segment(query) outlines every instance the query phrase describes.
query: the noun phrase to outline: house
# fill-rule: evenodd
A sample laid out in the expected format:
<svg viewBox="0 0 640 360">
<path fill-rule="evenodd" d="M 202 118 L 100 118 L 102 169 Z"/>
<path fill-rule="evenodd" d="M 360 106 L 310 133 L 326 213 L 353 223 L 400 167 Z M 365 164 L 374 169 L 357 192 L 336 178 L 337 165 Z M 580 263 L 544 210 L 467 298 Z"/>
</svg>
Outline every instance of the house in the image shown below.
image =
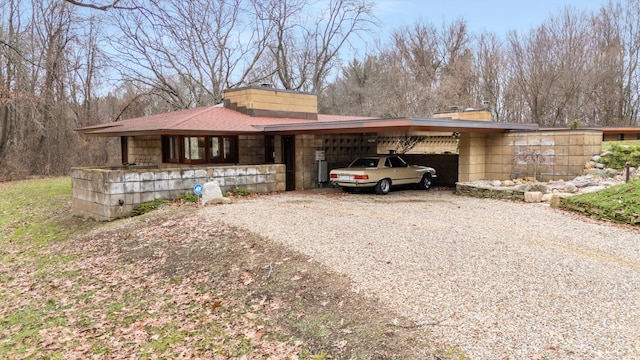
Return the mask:
<svg viewBox="0 0 640 360">
<path fill-rule="evenodd" d="M 88 136 L 121 137 L 122 165 L 98 168 L 73 168 L 72 173 L 73 188 L 72 207 L 75 214 L 103 220 L 111 220 L 129 212 L 135 205 L 158 198 L 172 198 L 191 191 L 196 183 L 218 181 L 224 192 L 241 186 L 253 192 L 268 192 L 310 189 L 318 187 L 325 181 L 329 169 L 346 165 L 355 157 L 377 153 L 379 139 L 400 133 L 459 133 L 456 181 L 509 178 L 514 172 L 526 173 L 527 164 L 513 164 L 513 156 L 518 148 L 536 147 L 550 154 L 552 161 L 539 169 L 540 176 L 552 179 L 580 175 L 585 163 L 601 145 L 602 131 L 593 130 L 539 131 L 537 124 L 520 124 L 497 122 L 478 114 L 439 114 L 430 118 L 376 118 L 318 114 L 317 98 L 314 94 L 263 87 L 246 87 L 225 91 L 224 104 L 190 109 L 85 127 L 77 130 Z"/>
</svg>

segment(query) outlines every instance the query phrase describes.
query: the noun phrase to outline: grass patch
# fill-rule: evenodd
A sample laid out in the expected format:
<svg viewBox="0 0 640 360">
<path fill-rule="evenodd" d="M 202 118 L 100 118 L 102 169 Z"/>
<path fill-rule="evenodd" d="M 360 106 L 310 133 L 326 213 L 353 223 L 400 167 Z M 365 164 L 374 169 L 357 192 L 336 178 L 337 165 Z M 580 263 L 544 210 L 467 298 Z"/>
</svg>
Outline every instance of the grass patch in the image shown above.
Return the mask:
<svg viewBox="0 0 640 360">
<path fill-rule="evenodd" d="M 640 179 L 618 185 L 596 192 L 581 194 L 564 199 L 562 208 L 595 218 L 633 225 L 640 225 Z"/>
<path fill-rule="evenodd" d="M 75 233 L 87 229 L 87 221 L 74 218 L 70 215 L 69 211 L 71 192 L 71 182 L 69 177 L 31 180 L 4 183 L 0 183 L 0 243 L 28 241 L 32 246 L 64 239 Z"/>
</svg>

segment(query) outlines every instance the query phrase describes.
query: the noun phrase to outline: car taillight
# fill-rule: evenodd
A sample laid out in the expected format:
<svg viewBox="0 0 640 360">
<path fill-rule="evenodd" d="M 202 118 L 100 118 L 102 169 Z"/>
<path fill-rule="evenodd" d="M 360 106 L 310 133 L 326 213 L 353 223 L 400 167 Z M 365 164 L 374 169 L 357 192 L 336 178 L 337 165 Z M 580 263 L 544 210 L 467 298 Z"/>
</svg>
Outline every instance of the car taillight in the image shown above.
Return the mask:
<svg viewBox="0 0 640 360">
<path fill-rule="evenodd" d="M 337 174 L 330 174 L 330 178 L 335 179 L 338 177 Z"/>
<path fill-rule="evenodd" d="M 369 179 L 368 175 L 354 175 L 354 179 L 357 180 L 367 180 Z"/>
</svg>

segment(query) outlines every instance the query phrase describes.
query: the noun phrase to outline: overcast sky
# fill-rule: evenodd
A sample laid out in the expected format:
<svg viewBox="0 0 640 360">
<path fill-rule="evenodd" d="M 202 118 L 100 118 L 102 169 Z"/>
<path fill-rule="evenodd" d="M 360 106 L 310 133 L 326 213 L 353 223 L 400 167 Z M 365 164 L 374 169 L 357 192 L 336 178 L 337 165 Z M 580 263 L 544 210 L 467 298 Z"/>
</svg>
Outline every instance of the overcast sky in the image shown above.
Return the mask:
<svg viewBox="0 0 640 360">
<path fill-rule="evenodd" d="M 542 23 L 552 14 L 557 14 L 567 5 L 572 6 L 579 10 L 597 10 L 609 0 L 375 0 L 376 4 L 374 10 L 375 14 L 382 23 L 382 32 L 387 34 L 391 31 L 400 27 L 413 24 L 419 20 L 425 20 L 436 25 L 447 23 L 461 17 L 467 20 L 472 33 L 478 34 L 485 30 L 504 36 L 509 30 L 526 31 Z"/>
</svg>

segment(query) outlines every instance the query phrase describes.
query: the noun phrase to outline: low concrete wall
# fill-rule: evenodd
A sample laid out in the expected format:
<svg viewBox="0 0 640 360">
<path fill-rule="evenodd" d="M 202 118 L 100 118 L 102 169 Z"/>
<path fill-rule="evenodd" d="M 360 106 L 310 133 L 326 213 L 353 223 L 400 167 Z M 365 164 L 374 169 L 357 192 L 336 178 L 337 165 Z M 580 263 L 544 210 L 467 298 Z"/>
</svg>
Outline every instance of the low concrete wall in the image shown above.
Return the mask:
<svg viewBox="0 0 640 360">
<path fill-rule="evenodd" d="M 74 215 L 105 221 L 109 221 L 126 215 L 137 205 L 157 199 L 172 199 L 184 194 L 192 193 L 194 185 L 198 183 L 203 184 L 210 181 L 218 181 L 222 191 L 231 191 L 235 188 L 244 188 L 255 193 L 263 193 L 279 191 L 285 191 L 285 166 L 281 164 L 270 164 L 268 165 L 248 165 L 161 169 L 148 167 L 132 168 L 117 167 L 85 168 L 73 168 L 71 172 L 72 182 L 72 211 Z M 124 202 L 123 206 L 118 205 L 120 200 Z"/>
<path fill-rule="evenodd" d="M 525 190 L 505 189 L 501 189 L 485 188 L 466 184 L 462 183 L 456 183 L 456 194 L 480 198 L 504 199 L 524 201 L 525 197 L 524 198 Z"/>
</svg>

